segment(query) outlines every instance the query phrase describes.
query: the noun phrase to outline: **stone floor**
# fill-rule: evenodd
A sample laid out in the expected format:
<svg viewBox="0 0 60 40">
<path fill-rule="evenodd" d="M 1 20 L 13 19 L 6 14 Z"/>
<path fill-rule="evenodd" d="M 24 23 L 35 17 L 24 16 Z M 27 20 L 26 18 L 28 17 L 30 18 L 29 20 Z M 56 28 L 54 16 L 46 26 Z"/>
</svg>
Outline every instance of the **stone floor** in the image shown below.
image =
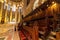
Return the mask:
<svg viewBox="0 0 60 40">
<path fill-rule="evenodd" d="M 6 38 L 3 40 L 20 40 L 19 36 L 18 31 L 12 31 L 7 34 L 1 37 L 2 38 Z"/>
<path fill-rule="evenodd" d="M 14 31 L 14 27 L 12 26 L 8 27 L 0 26 L 0 38 L 6 38 L 3 40 L 20 40 L 19 36 L 18 31 Z"/>
<path fill-rule="evenodd" d="M 10 34 L 8 35 L 7 40 L 20 40 L 19 36 L 17 31 L 12 34 L 14 35 Z"/>
<path fill-rule="evenodd" d="M 17 30 L 15 33 L 14 31 L 14 33 L 13 36 L 14 34 L 13 40 L 20 40 L 20 38 Z"/>
</svg>

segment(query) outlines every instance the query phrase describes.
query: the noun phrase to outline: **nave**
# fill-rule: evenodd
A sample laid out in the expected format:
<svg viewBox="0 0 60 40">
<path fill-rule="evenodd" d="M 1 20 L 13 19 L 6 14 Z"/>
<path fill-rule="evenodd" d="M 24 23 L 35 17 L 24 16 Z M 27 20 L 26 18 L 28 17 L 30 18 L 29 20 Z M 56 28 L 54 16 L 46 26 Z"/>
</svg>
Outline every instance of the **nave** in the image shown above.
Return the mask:
<svg viewBox="0 0 60 40">
<path fill-rule="evenodd" d="M 0 0 L 0 40 L 60 40 L 60 1 L 58 0 L 31 0 L 33 1 L 29 0 Z"/>
</svg>

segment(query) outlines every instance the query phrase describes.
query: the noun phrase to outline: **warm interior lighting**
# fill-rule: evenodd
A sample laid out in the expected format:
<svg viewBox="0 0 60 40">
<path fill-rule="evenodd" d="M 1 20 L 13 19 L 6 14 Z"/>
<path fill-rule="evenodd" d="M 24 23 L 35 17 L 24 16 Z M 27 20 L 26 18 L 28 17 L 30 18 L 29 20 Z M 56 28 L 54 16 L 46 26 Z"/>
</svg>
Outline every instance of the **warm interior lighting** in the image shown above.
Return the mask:
<svg viewBox="0 0 60 40">
<path fill-rule="evenodd" d="M 56 7 L 56 3 L 54 3 L 53 6 Z"/>
<path fill-rule="evenodd" d="M 14 17 L 12 21 L 13 21 L 14 23 L 15 19 Z"/>
<path fill-rule="evenodd" d="M 57 6 L 57 3 L 53 3 L 55 4 L 52 4 L 51 9 L 54 10 L 52 9 L 56 10 Z"/>
<path fill-rule="evenodd" d="M 7 1 L 5 0 L 4 0 L 5 2 Z"/>
<path fill-rule="evenodd" d="M 19 7 L 19 5 L 16 6 Z"/>
<path fill-rule="evenodd" d="M 57 3 L 53 1 L 52 4 L 51 8 L 54 9 L 52 8 L 56 9 L 57 5 Z"/>
<path fill-rule="evenodd" d="M 4 0 L 0 0 L 0 2 L 2 2 L 3 4 Z"/>
<path fill-rule="evenodd" d="M 1 14 L 0 16 L 0 21 L 1 19 Z"/>
<path fill-rule="evenodd" d="M 54 2 L 53 0 L 52 4 L 56 3 Z"/>
<path fill-rule="evenodd" d="M 42 5 L 45 1 L 48 1 L 46 0 L 41 0 Z"/>
<path fill-rule="evenodd" d="M 22 10 L 22 7 L 23 7 L 24 3 L 22 2 L 18 4 L 17 3 L 13 3 L 9 1 L 8 3 L 8 0 L 0 0 L 0 2 L 3 3 L 1 4 L 1 11 L 0 11 L 0 22 L 1 22 L 3 16 L 2 15 L 3 12 L 2 12 L 4 8 L 6 11 L 4 16 L 5 16 L 4 23 L 8 23 L 9 22 L 13 24 L 13 23 L 20 22 L 20 13 L 19 13 L 19 18 L 17 18 L 18 16 L 16 16 L 16 19 L 11 19 L 14 18 L 12 16 L 16 14 L 16 15 L 18 15 L 18 12 L 20 12 Z M 10 17 L 8 17 L 8 10 L 10 14 Z M 15 14 L 12 13 L 12 12 L 16 12 Z M 17 9 L 17 12 L 16 12 L 16 9 Z M 15 20 L 18 19 L 18 20 Z M 3 5 L 4 4 L 4 5 Z M 19 10 L 19 11 L 18 11 Z M 13 14 L 13 15 L 12 15 Z"/>
<path fill-rule="evenodd" d="M 55 8 L 57 4 L 58 3 L 53 2 L 52 1 L 52 6 L 50 7 Z"/>
<path fill-rule="evenodd" d="M 33 10 L 34 8 L 35 10 L 37 6 L 38 8 L 38 4 L 39 0 L 36 0 L 34 4 Z"/>
<path fill-rule="evenodd" d="M 44 1 L 45 0 L 42 0 L 41 4 L 42 3 L 43 5 Z"/>
<path fill-rule="evenodd" d="M 15 24 L 17 22 L 7 22 L 10 24 Z"/>
<path fill-rule="evenodd" d="M 20 6 L 23 7 L 24 5 L 23 1 L 22 3 L 21 1 Z"/>
<path fill-rule="evenodd" d="M 1 21 L 1 9 L 0 11 L 0 23 Z"/>
</svg>

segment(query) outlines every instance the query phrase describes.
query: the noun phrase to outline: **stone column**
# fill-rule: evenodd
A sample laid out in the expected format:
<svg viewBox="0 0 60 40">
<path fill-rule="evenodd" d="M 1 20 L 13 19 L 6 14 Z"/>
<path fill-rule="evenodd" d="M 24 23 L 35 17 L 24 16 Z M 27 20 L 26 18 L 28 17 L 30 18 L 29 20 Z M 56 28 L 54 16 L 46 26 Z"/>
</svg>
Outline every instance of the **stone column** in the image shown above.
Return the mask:
<svg viewBox="0 0 60 40">
<path fill-rule="evenodd" d="M 19 12 L 18 19 L 18 24 L 20 21 L 20 14 Z"/>
<path fill-rule="evenodd" d="M 1 5 L 1 23 L 4 23 L 3 12 L 3 2 Z"/>
<path fill-rule="evenodd" d="M 1 3 L 1 7 L 0 14 L 0 21 L 1 23 L 2 15 L 3 7 L 3 3 Z"/>
<path fill-rule="evenodd" d="M 10 14 L 10 23 L 12 20 L 12 9 L 11 7 Z"/>
<path fill-rule="evenodd" d="M 7 21 L 7 7 L 6 7 L 5 18 L 5 24 Z"/>
<path fill-rule="evenodd" d="M 15 22 L 17 22 L 17 10 L 16 8 L 15 17 Z"/>
</svg>

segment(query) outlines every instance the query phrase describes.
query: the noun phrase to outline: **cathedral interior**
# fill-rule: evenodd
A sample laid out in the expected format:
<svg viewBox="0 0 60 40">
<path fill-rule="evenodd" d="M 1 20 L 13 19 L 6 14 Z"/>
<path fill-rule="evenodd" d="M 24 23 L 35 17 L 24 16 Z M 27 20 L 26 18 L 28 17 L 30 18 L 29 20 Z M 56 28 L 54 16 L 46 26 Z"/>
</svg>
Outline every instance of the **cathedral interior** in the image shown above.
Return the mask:
<svg viewBox="0 0 60 40">
<path fill-rule="evenodd" d="M 0 0 L 0 40 L 60 40 L 60 0 Z"/>
</svg>

